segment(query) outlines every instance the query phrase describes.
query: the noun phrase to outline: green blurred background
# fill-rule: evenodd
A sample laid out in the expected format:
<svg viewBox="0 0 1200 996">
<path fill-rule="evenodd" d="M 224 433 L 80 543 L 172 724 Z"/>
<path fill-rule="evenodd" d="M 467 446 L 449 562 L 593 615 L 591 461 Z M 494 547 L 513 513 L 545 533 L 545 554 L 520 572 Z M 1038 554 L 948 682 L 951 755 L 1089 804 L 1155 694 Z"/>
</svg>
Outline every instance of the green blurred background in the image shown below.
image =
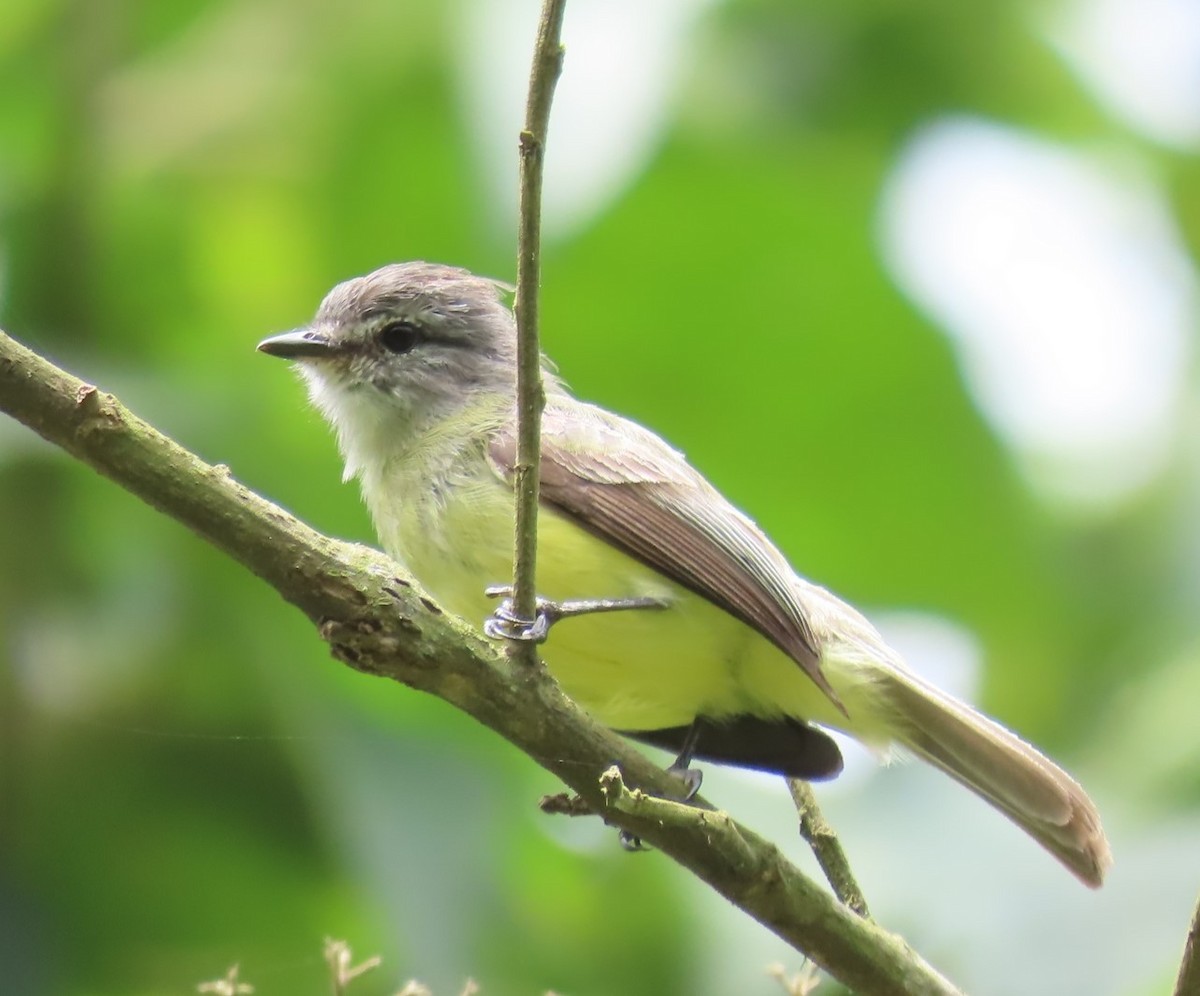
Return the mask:
<svg viewBox="0 0 1200 996">
<path fill-rule="evenodd" d="M 1072 767 L 1100 803 L 1118 863 L 1102 892 L 1088 893 L 1000 817 L 934 772 L 852 753 L 846 777 L 821 791 L 877 916 L 972 993 L 1151 994 L 1169 990 L 1200 876 L 1200 560 L 1194 252 L 1200 225 L 1200 14 L 1190 0 L 1033 2 L 753 0 L 571 0 L 567 62 L 550 136 L 543 342 L 577 392 L 656 427 L 762 524 L 801 570 L 863 606 L 923 673 L 975 700 Z M 415 976 L 447 996 L 473 975 L 487 994 L 761 994 L 782 991 L 765 966 L 799 958 L 658 855 L 627 856 L 597 823 L 543 818 L 534 804 L 555 783 L 522 755 L 440 703 L 334 664 L 304 619 L 253 578 L 182 529 L 8 421 L 0 421 L 0 990 L 11 995 L 188 993 L 237 962 L 260 994 L 327 992 L 320 945 L 330 935 L 385 961 L 350 992 L 388 994 Z M 429 258 L 513 278 L 515 144 L 536 14 L 535 0 L 286 2 L 282 0 L 6 0 L 0 12 L 0 316 L 4 327 L 327 533 L 370 541 L 370 523 L 298 381 L 252 348 L 263 335 L 303 323 L 332 283 L 396 259 Z M 811 867 L 781 783 L 709 769 L 705 792 Z"/>
</svg>

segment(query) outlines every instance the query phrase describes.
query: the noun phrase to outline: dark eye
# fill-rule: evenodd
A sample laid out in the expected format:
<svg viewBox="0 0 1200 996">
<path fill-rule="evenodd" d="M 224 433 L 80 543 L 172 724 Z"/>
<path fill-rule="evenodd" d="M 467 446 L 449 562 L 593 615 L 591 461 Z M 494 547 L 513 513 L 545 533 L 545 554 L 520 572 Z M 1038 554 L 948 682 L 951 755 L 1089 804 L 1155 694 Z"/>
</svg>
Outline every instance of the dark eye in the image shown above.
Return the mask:
<svg viewBox="0 0 1200 996">
<path fill-rule="evenodd" d="M 420 338 L 420 328 L 415 324 L 405 320 L 396 320 L 389 323 L 382 328 L 378 334 L 380 343 L 388 350 L 398 355 L 410 351 L 418 342 Z"/>
</svg>

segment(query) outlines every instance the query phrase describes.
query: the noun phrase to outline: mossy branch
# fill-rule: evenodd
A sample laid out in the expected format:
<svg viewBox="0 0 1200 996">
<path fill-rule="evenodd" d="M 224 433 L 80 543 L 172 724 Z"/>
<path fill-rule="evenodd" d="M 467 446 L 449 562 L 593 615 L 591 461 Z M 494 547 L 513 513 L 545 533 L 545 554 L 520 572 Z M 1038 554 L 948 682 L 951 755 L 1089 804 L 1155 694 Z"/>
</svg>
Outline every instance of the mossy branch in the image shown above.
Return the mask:
<svg viewBox="0 0 1200 996">
<path fill-rule="evenodd" d="M 360 671 L 394 680 L 447 701 L 502 736 L 572 788 L 595 812 L 668 855 L 845 984 L 861 994 L 953 994 L 957 990 L 896 937 L 853 913 L 792 865 L 774 846 L 723 813 L 662 801 L 676 789 L 671 776 L 573 705 L 544 669 L 515 664 L 461 620 L 446 613 L 399 566 L 376 550 L 327 538 L 237 482 L 226 467 L 209 465 L 128 411 L 114 396 L 71 376 L 0 332 L 0 408 L 144 501 L 183 524 L 269 584 L 310 619 L 336 659 Z M 600 778 L 615 762 L 621 775 Z"/>
</svg>

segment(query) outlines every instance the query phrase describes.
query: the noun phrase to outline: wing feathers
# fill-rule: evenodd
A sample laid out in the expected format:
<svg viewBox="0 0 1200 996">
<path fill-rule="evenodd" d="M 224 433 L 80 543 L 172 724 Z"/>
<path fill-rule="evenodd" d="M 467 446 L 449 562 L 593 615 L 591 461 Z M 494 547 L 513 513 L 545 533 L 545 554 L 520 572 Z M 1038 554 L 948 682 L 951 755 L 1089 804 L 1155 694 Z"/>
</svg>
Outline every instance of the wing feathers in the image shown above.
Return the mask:
<svg viewBox="0 0 1200 996">
<path fill-rule="evenodd" d="M 678 453 L 646 429 L 595 407 L 569 399 L 551 399 L 542 417 L 541 500 L 672 580 L 710 600 L 763 634 L 797 662 L 834 703 L 842 707 L 820 668 L 816 640 L 794 592 L 793 573 L 782 555 L 750 520 L 734 508 Z M 515 454 L 515 436 L 508 430 L 497 435 L 491 447 L 490 456 L 504 476 L 511 477 Z"/>
</svg>

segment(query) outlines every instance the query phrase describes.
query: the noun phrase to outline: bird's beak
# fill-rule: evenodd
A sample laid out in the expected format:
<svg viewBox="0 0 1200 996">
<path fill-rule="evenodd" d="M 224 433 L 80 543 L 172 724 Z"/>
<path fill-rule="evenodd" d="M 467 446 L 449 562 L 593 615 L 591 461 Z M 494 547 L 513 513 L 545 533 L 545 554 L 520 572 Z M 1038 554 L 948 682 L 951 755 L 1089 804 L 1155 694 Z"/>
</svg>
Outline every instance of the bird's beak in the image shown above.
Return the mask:
<svg viewBox="0 0 1200 996">
<path fill-rule="evenodd" d="M 311 329 L 302 328 L 270 337 L 259 343 L 257 347 L 258 351 L 281 358 L 297 360 L 328 357 L 332 355 L 334 350 L 333 345 L 327 337 Z"/>
</svg>

